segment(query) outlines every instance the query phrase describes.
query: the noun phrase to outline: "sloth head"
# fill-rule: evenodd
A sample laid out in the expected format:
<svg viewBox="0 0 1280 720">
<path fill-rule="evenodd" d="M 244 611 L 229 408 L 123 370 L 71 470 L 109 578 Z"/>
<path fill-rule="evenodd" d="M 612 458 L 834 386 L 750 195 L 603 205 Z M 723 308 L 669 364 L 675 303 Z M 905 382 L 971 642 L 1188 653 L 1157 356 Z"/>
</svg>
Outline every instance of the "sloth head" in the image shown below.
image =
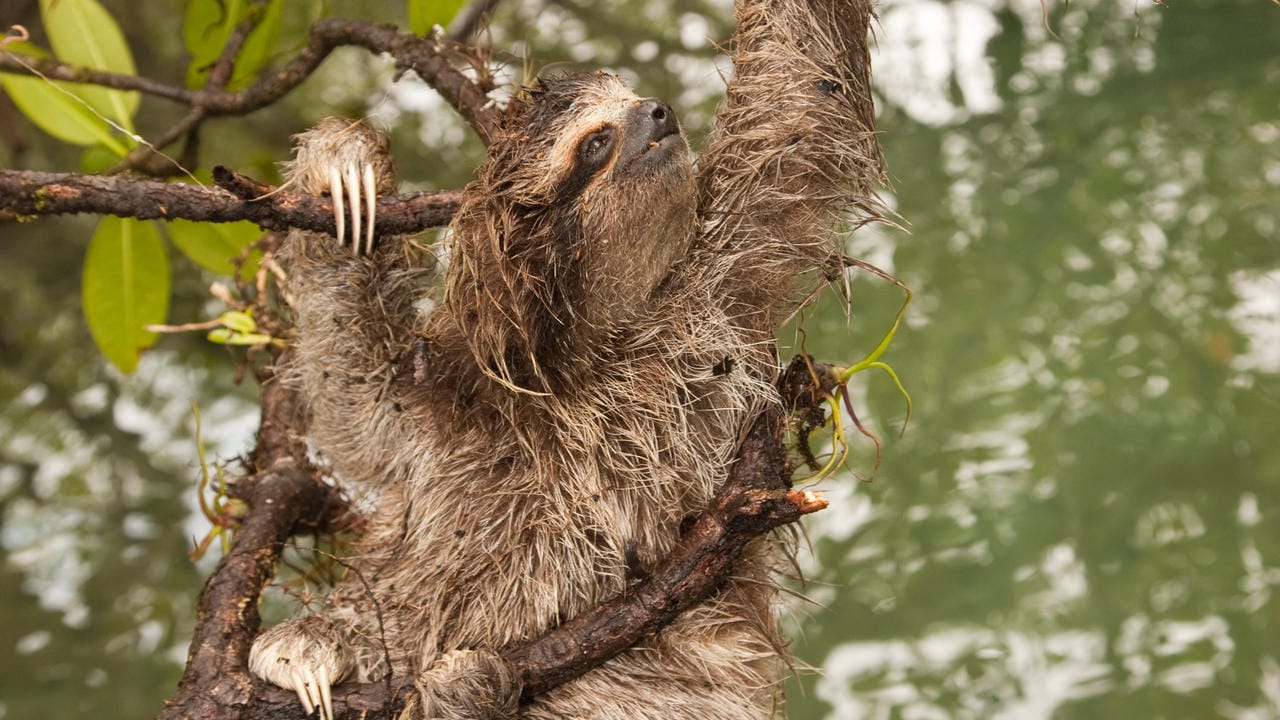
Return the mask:
<svg viewBox="0 0 1280 720">
<path fill-rule="evenodd" d="M 531 359 L 535 374 L 574 352 L 578 346 L 642 314 L 674 263 L 687 251 L 696 226 L 696 200 L 690 151 L 671 108 L 661 100 L 640 98 L 616 76 L 598 72 L 547 79 L 512 103 L 507 115 L 506 130 L 490 147 L 490 154 L 468 191 L 454 225 L 454 262 L 448 295 L 472 326 L 476 357 L 494 367 Z"/>
<path fill-rule="evenodd" d="M 538 251 L 572 250 L 563 258 L 583 283 L 581 304 L 621 302 L 631 308 L 640 305 L 686 248 L 694 223 L 694 198 L 690 152 L 672 109 L 662 100 L 640 98 L 616 76 L 599 72 L 547 79 L 514 106 L 510 126 L 514 130 L 491 148 L 491 160 L 482 171 L 495 210 L 507 221 L 506 251 L 512 256 Z M 591 315 L 588 306 L 573 309 Z"/>
</svg>

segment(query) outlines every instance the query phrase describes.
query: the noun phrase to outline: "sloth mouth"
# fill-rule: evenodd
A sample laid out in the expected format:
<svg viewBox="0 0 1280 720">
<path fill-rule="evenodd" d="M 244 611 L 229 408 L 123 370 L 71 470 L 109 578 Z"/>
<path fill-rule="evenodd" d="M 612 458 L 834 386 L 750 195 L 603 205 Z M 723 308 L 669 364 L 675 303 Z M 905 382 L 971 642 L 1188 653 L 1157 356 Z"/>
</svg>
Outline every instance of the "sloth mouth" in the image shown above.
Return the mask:
<svg viewBox="0 0 1280 720">
<path fill-rule="evenodd" d="M 624 147 L 620 157 L 615 165 L 614 176 L 619 178 L 640 176 L 655 173 L 667 166 L 683 152 L 687 151 L 687 146 L 678 129 L 657 138 L 631 147 Z"/>
</svg>

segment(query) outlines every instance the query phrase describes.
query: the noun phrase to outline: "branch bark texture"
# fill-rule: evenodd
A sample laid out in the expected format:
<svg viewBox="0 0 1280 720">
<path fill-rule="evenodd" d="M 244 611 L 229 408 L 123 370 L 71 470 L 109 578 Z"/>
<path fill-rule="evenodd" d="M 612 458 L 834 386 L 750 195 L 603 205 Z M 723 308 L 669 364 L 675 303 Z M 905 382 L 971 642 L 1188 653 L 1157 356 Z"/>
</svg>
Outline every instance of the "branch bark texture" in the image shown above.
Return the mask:
<svg viewBox="0 0 1280 720">
<path fill-rule="evenodd" d="M 336 231 L 332 207 L 328 198 L 280 190 L 220 167 L 213 176 L 220 187 L 208 187 L 128 177 L 22 171 L 0 171 L 0 220 L 28 219 L 43 215 L 90 213 L 149 219 L 183 219 L 208 222 L 253 221 L 265 229 L 282 230 L 292 227 L 332 234 Z M 377 232 L 388 235 L 410 234 L 447 224 L 460 203 L 461 191 L 442 191 L 379 198 Z"/>
</svg>

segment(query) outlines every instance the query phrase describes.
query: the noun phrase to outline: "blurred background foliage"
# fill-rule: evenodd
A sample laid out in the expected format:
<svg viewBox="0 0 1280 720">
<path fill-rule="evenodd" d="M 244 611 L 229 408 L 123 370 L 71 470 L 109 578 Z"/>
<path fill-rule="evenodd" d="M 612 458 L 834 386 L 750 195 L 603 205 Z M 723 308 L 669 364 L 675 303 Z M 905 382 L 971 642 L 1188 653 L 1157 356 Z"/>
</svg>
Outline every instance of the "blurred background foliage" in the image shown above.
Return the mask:
<svg viewBox="0 0 1280 720">
<path fill-rule="evenodd" d="M 1049 6 L 1048 32 L 1039 0 L 884 0 L 875 34 L 878 117 L 894 187 L 884 193 L 909 232 L 879 226 L 849 237 L 850 251 L 899 275 L 917 296 L 888 356 L 916 400 L 912 426 L 901 440 L 902 401 L 887 380 L 857 377 L 855 406 L 886 442 L 885 460 L 872 483 L 845 473 L 821 483 L 834 507 L 808 519 L 807 595 L 792 611 L 795 653 L 821 673 L 802 673 L 790 692 L 791 718 L 1224 718 L 1280 718 L 1280 7 L 1267 0 L 1079 0 Z M 214 558 L 191 564 L 185 552 L 208 529 L 195 504 L 196 454 L 189 400 L 201 404 L 206 447 L 226 461 L 249 448 L 256 419 L 253 388 L 234 385 L 227 351 L 194 335 L 163 337 L 132 375 L 120 375 L 96 352 L 80 313 L 80 268 L 96 218 L 58 218 L 3 226 L 0 237 L 0 447 L 0 719 L 90 714 L 103 718 L 149 717 L 173 688 L 185 656 L 195 595 Z M 485 35 L 509 80 L 574 67 L 606 67 L 673 104 L 697 147 L 730 69 L 716 49 L 732 34 L 729 0 L 507 0 Z M 412 77 L 395 82 L 387 60 L 345 48 L 283 102 L 248 117 L 211 120 L 202 132 L 198 170 L 220 163 L 272 181 L 292 135 L 326 115 L 368 116 L 391 133 L 405 189 L 458 187 L 467 181 L 483 150 L 442 102 Z M 874 347 L 891 321 L 901 294 L 884 282 L 857 276 L 848 319 L 835 296 L 824 298 L 785 338 L 832 362 L 857 360 Z M 187 2 L 109 2 L 142 74 L 180 85 L 189 72 L 182 25 Z M 40 133 L 0 96 L 0 164 L 9 168 L 78 170 L 82 152 Z M 407 24 L 403 4 L 354 1 L 286 3 L 272 57 L 277 64 L 297 50 L 312 20 L 332 15 Z M 171 323 L 204 319 L 223 310 L 206 293 L 215 276 L 173 251 Z M 143 136 L 157 137 L 182 109 L 145 97 L 133 121 Z M 36 1 L 1 0 L 0 24 L 26 24 L 43 46 Z M 857 444 L 849 469 L 867 476 L 875 453 Z"/>
</svg>

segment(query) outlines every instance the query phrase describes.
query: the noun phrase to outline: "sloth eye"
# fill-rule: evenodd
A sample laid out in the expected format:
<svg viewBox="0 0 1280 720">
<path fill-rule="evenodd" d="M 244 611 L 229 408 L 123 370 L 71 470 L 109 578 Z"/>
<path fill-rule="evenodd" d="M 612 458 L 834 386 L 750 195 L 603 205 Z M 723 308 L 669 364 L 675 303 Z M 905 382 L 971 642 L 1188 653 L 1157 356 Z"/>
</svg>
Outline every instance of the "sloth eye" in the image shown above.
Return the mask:
<svg viewBox="0 0 1280 720">
<path fill-rule="evenodd" d="M 583 166 L 597 167 L 603 164 L 608 158 L 613 147 L 615 134 L 613 128 L 604 128 L 588 135 L 580 143 L 578 149 L 578 159 Z"/>
</svg>

